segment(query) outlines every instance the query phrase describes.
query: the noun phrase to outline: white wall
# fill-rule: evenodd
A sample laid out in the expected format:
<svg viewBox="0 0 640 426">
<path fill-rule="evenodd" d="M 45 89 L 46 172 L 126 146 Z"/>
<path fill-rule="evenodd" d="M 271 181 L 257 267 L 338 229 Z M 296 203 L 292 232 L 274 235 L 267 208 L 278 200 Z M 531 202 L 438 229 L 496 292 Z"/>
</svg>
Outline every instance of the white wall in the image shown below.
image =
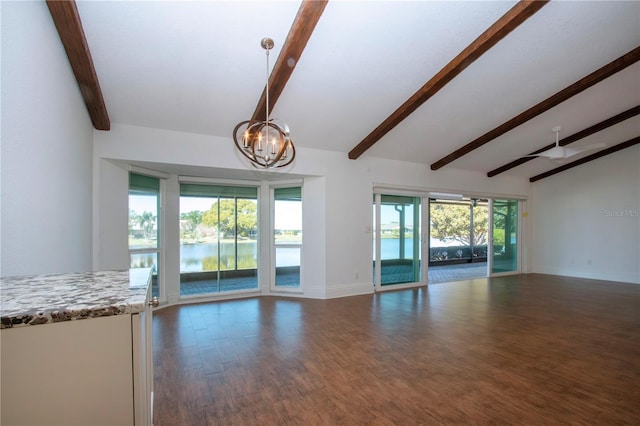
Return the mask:
<svg viewBox="0 0 640 426">
<path fill-rule="evenodd" d="M 303 277 L 304 297 L 335 297 L 372 292 L 372 236 L 368 229 L 372 224 L 372 196 L 374 183 L 426 189 L 435 189 L 510 196 L 526 197 L 530 185 L 526 180 L 509 177 L 486 178 L 483 174 L 451 170 L 432 172 L 427 165 L 364 157 L 356 161 L 348 159 L 345 153 L 299 148 L 296 161 L 289 173 L 304 176 L 304 232 Z M 173 173 L 169 180 L 174 180 L 181 167 L 186 175 L 193 175 L 193 170 L 218 171 L 218 177 L 234 177 L 241 171 L 247 173 L 247 180 L 273 180 L 279 175 L 276 171 L 263 176 L 250 171 L 237 153 L 231 139 L 114 124 L 111 132 L 94 132 L 94 154 L 96 161 L 96 205 L 100 205 L 100 212 L 95 224 L 96 234 L 95 243 L 100 245 L 95 263 L 100 266 L 127 267 L 126 259 L 120 259 L 126 241 L 127 189 L 119 183 L 116 188 L 111 182 L 122 182 L 126 175 L 126 168 L 114 166 L 111 161 L 155 163 L 157 170 Z M 176 285 L 178 271 L 170 258 L 166 267 L 171 273 L 167 285 Z M 166 217 L 176 217 L 177 204 L 167 200 Z M 107 178 L 101 171 L 105 166 L 118 176 Z M 168 247 L 167 254 L 175 253 L 177 249 Z M 177 297 L 177 287 L 169 292 Z M 173 191 L 167 195 L 176 198 L 177 194 Z M 282 179 L 288 179 L 288 173 L 282 173 Z"/>
<path fill-rule="evenodd" d="M 534 183 L 532 191 L 533 196 L 533 224 L 534 272 L 635 283 L 640 283 L 640 146 L 636 146 L 627 149 Z"/>
<path fill-rule="evenodd" d="M 92 148 L 93 130 L 72 71 L 45 2 L 2 2 L 1 15 L 2 88 L 1 203 L 1 238 L 2 254 L 0 275 L 5 276 L 91 270 L 92 236 Z"/>
<path fill-rule="evenodd" d="M 98 193 L 102 187 L 102 197 L 94 197 L 93 214 L 93 265 L 93 270 L 110 270 L 125 269 L 129 267 L 128 239 L 127 233 L 113 231 L 124 228 L 128 229 L 128 208 L 123 212 L 117 212 L 112 209 L 112 204 L 128 206 L 128 191 L 129 187 L 128 166 L 107 160 L 97 159 L 93 164 L 94 176 L 93 192 Z"/>
</svg>

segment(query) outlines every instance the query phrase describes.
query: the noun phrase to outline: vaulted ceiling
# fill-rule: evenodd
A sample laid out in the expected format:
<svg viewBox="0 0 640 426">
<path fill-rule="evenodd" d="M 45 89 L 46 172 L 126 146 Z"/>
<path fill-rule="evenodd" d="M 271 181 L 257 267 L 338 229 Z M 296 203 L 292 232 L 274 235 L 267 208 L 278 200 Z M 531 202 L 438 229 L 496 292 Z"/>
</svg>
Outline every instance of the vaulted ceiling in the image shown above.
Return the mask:
<svg viewBox="0 0 640 426">
<path fill-rule="evenodd" d="M 149 1 L 77 2 L 77 8 L 110 122 L 229 137 L 236 123 L 250 118 L 265 105 L 258 102 L 265 86 L 265 58 L 259 42 L 265 35 L 274 39 L 272 85 L 276 84 L 272 116 L 286 120 L 296 147 L 341 151 L 355 161 L 370 156 L 421 163 L 435 171 L 445 167 L 535 178 L 560 166 L 546 157 L 504 166 L 554 142 L 553 126 L 561 125 L 560 143 L 578 147 L 604 142 L 605 148 L 576 155 L 569 161 L 589 159 L 639 143 L 640 132 L 640 1 L 552 1 L 548 2 L 482 1 L 332 1 L 320 2 L 278 1 Z"/>
</svg>

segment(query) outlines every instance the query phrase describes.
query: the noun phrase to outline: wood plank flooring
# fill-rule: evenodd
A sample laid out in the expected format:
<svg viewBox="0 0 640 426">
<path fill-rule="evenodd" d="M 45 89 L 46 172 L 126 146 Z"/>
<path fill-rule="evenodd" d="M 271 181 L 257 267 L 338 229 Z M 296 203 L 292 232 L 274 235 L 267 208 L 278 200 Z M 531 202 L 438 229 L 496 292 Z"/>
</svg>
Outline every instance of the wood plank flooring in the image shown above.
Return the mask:
<svg viewBox="0 0 640 426">
<path fill-rule="evenodd" d="M 328 300 L 317 300 L 267 297 L 168 307 L 154 312 L 155 425 L 392 425 L 467 424 L 640 424 L 640 285 L 537 275 L 523 275 L 434 285 L 416 289 Z"/>
</svg>

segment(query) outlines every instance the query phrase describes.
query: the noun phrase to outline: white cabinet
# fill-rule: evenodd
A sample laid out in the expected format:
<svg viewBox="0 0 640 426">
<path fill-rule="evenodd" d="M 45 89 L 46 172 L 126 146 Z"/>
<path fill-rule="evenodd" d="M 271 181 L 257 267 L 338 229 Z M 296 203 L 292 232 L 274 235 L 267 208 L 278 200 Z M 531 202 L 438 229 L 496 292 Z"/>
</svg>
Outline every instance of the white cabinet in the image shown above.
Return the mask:
<svg viewBox="0 0 640 426">
<path fill-rule="evenodd" d="M 132 315 L 133 367 L 134 395 L 134 425 L 152 425 L 153 421 L 153 360 L 152 337 L 152 314 L 150 306 L 148 304 L 146 308 L 142 313 Z"/>
<path fill-rule="evenodd" d="M 0 329 L 1 373 L 1 424 L 6 426 L 15 425 L 148 425 L 152 424 L 152 391 L 153 387 L 151 337 L 151 312 L 149 306 L 142 312 L 30 326 Z"/>
</svg>

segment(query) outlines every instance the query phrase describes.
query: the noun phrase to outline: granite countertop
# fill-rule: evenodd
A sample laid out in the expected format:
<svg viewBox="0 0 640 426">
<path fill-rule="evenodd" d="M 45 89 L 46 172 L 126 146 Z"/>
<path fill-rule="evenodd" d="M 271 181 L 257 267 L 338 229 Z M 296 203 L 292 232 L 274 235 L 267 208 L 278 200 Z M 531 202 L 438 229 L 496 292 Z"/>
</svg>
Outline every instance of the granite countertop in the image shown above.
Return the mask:
<svg viewBox="0 0 640 426">
<path fill-rule="evenodd" d="M 27 326 L 98 317 L 138 313 L 145 310 L 147 293 L 151 275 L 151 268 L 141 268 L 139 269 L 26 276 L 4 277 L 0 278 L 0 329 Z"/>
</svg>

